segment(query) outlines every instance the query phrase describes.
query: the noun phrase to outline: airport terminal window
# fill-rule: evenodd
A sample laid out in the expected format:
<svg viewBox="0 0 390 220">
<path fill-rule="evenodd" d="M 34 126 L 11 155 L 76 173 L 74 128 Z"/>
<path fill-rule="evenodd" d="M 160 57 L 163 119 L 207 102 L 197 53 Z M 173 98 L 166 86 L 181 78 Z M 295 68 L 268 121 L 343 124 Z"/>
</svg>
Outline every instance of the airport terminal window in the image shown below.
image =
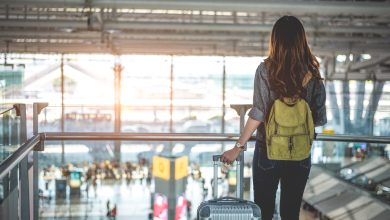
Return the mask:
<svg viewBox="0 0 390 220">
<path fill-rule="evenodd" d="M 65 60 L 64 65 L 65 85 L 64 89 L 65 93 L 64 103 L 65 107 L 65 131 L 84 132 L 112 132 L 114 119 L 114 72 L 113 74 L 114 60 L 112 56 L 91 55 L 70 55 L 64 57 Z"/>
<path fill-rule="evenodd" d="M 222 98 L 222 84 L 223 62 L 222 57 L 195 57 L 189 56 L 177 57 L 175 56 L 173 60 L 174 69 L 173 70 L 174 77 L 173 102 L 174 110 L 173 114 L 174 126 L 174 132 L 206 133 L 217 133 L 221 132 Z"/>
<path fill-rule="evenodd" d="M 124 68 L 122 74 L 122 132 L 169 132 L 170 108 L 170 84 L 171 62 L 173 62 L 173 132 L 221 132 L 223 57 L 177 56 L 123 55 L 118 60 Z M 116 57 L 109 55 L 93 55 L 64 55 L 64 67 L 65 131 L 113 131 L 114 113 L 114 76 L 113 69 Z M 40 130 L 61 131 L 61 55 L 33 54 L 7 54 L 7 65 L 1 65 L 0 94 L 4 103 L 17 99 L 49 102 L 49 106 L 40 119 Z M 325 128 L 341 134 L 389 135 L 386 127 L 389 120 L 388 102 L 390 91 L 390 82 L 350 81 L 348 87 L 350 95 L 345 94 L 342 81 L 324 81 L 327 85 L 327 103 L 328 123 Z M 225 57 L 226 76 L 225 133 L 237 133 L 238 115 L 230 108 L 230 104 L 252 102 L 254 72 L 263 58 L 257 57 Z M 378 88 L 383 87 L 383 93 L 378 89 L 373 91 L 379 100 L 375 114 L 369 114 L 375 110 L 371 95 L 374 85 Z M 343 100 L 346 96 L 349 108 L 349 119 L 347 117 L 348 111 L 344 111 Z M 342 61 L 339 55 L 338 68 L 346 61 Z M 332 95 L 338 105 L 332 105 Z M 1 55 L 0 60 L 4 64 L 4 54 Z M 333 83 L 334 90 L 329 89 Z"/>
<path fill-rule="evenodd" d="M 239 133 L 239 117 L 235 110 L 231 109 L 230 104 L 253 104 L 253 89 L 255 73 L 258 66 L 264 59 L 260 57 L 225 57 L 226 68 L 226 105 L 225 109 L 226 113 L 225 120 L 225 133 Z"/>
<path fill-rule="evenodd" d="M 339 134 L 354 134 L 373 135 L 386 136 L 387 133 L 384 128 L 386 126 L 386 122 L 390 116 L 390 112 L 388 106 L 388 100 L 390 97 L 390 85 L 388 82 L 360 81 L 355 81 L 351 80 L 346 85 L 341 81 L 327 81 L 327 105 L 328 123 L 324 126 L 328 129 L 330 129 Z M 343 100 L 347 101 L 346 108 L 344 107 Z M 349 95 L 344 90 L 349 89 Z M 383 91 L 379 90 L 382 86 Z M 334 90 L 330 87 L 334 86 Z"/>
<path fill-rule="evenodd" d="M 143 133 L 152 132 L 169 132 L 170 108 L 170 76 L 171 56 L 121 56 L 121 63 L 124 68 L 122 74 L 122 91 L 121 95 L 122 109 L 121 117 L 122 123 L 122 132 L 139 132 Z"/>
</svg>

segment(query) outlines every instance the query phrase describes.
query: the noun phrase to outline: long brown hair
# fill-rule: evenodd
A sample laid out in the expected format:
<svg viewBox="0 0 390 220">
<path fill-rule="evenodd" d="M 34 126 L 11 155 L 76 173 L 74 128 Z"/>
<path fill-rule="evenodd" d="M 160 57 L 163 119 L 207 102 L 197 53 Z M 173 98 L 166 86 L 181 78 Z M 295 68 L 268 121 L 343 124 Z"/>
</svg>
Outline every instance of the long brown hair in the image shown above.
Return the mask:
<svg viewBox="0 0 390 220">
<path fill-rule="evenodd" d="M 269 80 L 271 88 L 274 91 L 280 96 L 286 97 L 301 96 L 304 90 L 302 86 L 302 82 L 305 75 L 308 72 L 312 73 L 312 76 L 316 78 L 321 78 L 319 71 L 319 63 L 314 55 L 312 54 L 307 42 L 304 28 L 301 22 L 294 16 L 283 16 L 274 24 L 270 38 L 268 58 L 265 60 L 265 64 L 269 73 Z"/>
</svg>

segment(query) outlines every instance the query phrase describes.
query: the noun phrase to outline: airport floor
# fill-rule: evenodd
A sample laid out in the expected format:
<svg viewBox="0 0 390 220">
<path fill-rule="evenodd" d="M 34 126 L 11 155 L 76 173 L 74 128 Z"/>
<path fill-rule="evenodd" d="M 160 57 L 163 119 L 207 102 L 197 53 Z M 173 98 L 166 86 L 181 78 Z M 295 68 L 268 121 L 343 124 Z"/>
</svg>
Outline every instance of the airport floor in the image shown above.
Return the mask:
<svg viewBox="0 0 390 220">
<path fill-rule="evenodd" d="M 106 205 L 108 200 L 110 200 L 110 206 L 117 204 L 118 215 L 115 219 L 120 220 L 148 220 L 148 214 L 150 211 L 150 187 L 145 184 L 146 183 L 141 184 L 140 181 L 133 181 L 129 184 L 124 181 L 106 181 L 99 183 L 96 189 L 90 188 L 88 191 L 88 198 L 85 189 L 81 191 L 81 196 L 63 199 L 55 199 L 53 195 L 54 184 L 49 184 L 46 200 L 41 201 L 40 219 L 47 220 L 67 220 L 71 219 L 78 220 L 106 220 L 111 219 L 105 215 L 107 210 Z M 202 190 L 199 184 L 195 181 L 189 181 L 188 185 L 190 194 L 188 197 L 192 197 L 193 208 L 190 215 L 195 216 L 197 206 L 202 200 L 201 196 Z M 312 214 L 302 210 L 301 213 L 300 220 L 317 220 Z M 51 199 L 47 199 L 51 196 Z M 278 218 L 273 219 L 278 220 Z"/>
<path fill-rule="evenodd" d="M 114 204 L 117 204 L 117 209 L 118 215 L 116 219 L 124 219 L 147 220 L 148 214 L 150 210 L 150 191 L 148 187 L 137 182 L 131 183 L 128 186 L 125 182 L 109 181 L 105 181 L 97 186 L 96 190 L 91 187 L 88 193 L 88 198 L 85 189 L 79 198 L 76 197 L 64 199 L 53 199 L 41 203 L 40 215 L 40 219 L 79 219 L 92 220 L 109 219 L 106 215 L 107 210 L 106 206 L 108 199 L 110 202 L 110 207 L 112 208 Z"/>
</svg>

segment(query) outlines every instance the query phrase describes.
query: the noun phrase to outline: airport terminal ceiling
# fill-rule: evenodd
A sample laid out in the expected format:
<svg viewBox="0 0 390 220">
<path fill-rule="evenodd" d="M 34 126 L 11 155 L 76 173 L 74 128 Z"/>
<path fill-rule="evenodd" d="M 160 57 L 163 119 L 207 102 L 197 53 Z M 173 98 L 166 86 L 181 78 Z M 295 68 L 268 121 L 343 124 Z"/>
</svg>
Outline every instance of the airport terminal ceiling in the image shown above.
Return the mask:
<svg viewBox="0 0 390 220">
<path fill-rule="evenodd" d="M 350 65 L 348 74 L 329 71 L 328 79 L 372 79 L 373 71 L 377 80 L 390 80 L 389 60 L 390 50 L 390 2 L 386 0 L 380 1 L 301 1 L 297 0 L 277 1 L 260 1 L 250 0 L 238 1 L 224 0 L 204 1 L 186 0 L 182 1 L 172 0 L 139 1 L 133 0 L 124 1 L 106 0 L 2 0 L 0 7 L 0 47 L 2 53 L 99 53 L 120 55 L 125 54 L 203 55 L 232 56 L 262 56 L 267 54 L 269 34 L 275 21 L 281 16 L 286 14 L 298 16 L 304 23 L 311 47 L 316 55 L 324 59 L 324 63 L 331 63 L 338 54 L 370 54 L 372 59 L 368 62 Z"/>
</svg>

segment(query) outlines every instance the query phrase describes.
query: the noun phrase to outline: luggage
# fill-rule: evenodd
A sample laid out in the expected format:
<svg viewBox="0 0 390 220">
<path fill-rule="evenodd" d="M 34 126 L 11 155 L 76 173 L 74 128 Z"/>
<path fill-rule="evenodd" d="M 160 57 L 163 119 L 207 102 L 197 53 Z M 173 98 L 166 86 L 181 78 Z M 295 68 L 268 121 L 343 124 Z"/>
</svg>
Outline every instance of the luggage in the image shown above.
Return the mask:
<svg viewBox="0 0 390 220">
<path fill-rule="evenodd" d="M 243 200 L 242 198 L 238 198 L 243 193 L 240 193 L 240 187 L 242 183 L 240 172 L 241 171 L 240 166 L 243 164 L 237 159 L 237 181 L 236 188 L 237 198 L 231 197 L 227 197 L 217 198 L 218 192 L 218 165 L 221 155 L 214 155 L 213 158 L 214 174 L 213 195 L 214 199 L 208 201 L 202 202 L 198 208 L 197 213 L 197 219 L 200 220 L 238 220 L 236 219 L 245 220 L 261 220 L 261 215 L 260 208 L 254 203 L 250 201 Z"/>
</svg>

